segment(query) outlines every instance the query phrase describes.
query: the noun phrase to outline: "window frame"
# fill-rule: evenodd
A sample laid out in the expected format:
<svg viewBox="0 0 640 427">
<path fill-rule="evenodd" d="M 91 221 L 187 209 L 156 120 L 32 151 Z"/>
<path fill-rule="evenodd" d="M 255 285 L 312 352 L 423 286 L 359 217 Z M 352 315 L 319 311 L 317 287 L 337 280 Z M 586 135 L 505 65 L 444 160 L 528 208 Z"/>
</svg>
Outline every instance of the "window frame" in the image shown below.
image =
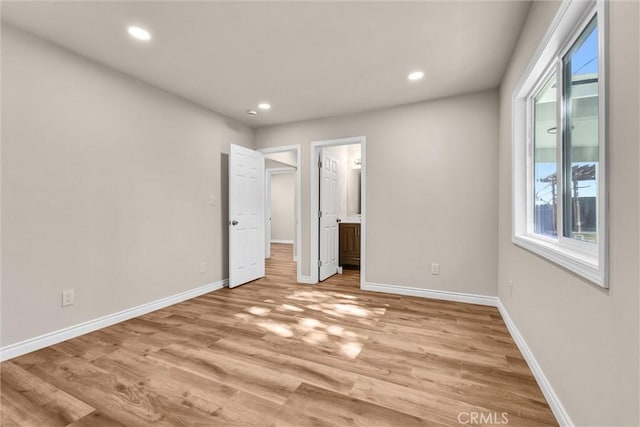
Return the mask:
<svg viewBox="0 0 640 427">
<path fill-rule="evenodd" d="M 512 242 L 573 272 L 604 288 L 608 288 L 607 172 L 607 67 L 608 59 L 605 47 L 608 40 L 607 24 L 608 20 L 607 2 L 603 0 L 580 1 L 564 0 L 554 20 L 513 94 L 512 141 L 512 197 Z M 565 176 L 563 138 L 566 119 L 564 96 L 563 60 L 595 15 L 598 32 L 598 138 L 597 243 L 582 241 L 564 236 Z M 535 98 L 555 72 L 556 78 L 556 100 L 557 128 L 556 139 L 557 189 L 557 238 L 534 233 L 534 197 L 535 187 L 534 166 Z"/>
</svg>

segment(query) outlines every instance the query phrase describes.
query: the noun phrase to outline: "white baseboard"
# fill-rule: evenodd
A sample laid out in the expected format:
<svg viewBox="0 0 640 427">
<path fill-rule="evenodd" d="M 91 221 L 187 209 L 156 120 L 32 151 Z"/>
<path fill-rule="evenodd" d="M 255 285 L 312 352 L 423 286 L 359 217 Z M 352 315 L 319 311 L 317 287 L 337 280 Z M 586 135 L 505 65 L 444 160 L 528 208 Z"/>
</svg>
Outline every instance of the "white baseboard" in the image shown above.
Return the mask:
<svg viewBox="0 0 640 427">
<path fill-rule="evenodd" d="M 502 302 L 498 297 L 443 291 L 373 283 L 369 282 L 362 286 L 363 290 L 403 295 L 429 298 L 491 306 L 497 307 L 513 339 L 521 352 L 533 374 L 556 419 L 560 426 L 573 426 L 574 424 L 529 347 L 512 320 Z"/>
<path fill-rule="evenodd" d="M 270 241 L 271 243 L 282 244 L 294 244 L 294 241 L 292 240 L 273 239 L 272 239 Z"/>
<path fill-rule="evenodd" d="M 554 390 L 535 357 L 509 315 L 501 300 L 498 298 L 498 309 L 511 335 L 519 349 L 523 355 L 537 382 L 553 413 L 560 426 L 573 426 L 574 424 L 570 417 Z"/>
<path fill-rule="evenodd" d="M 368 282 L 361 287 L 362 290 L 395 294 L 435 299 L 475 304 L 497 307 L 498 298 L 494 296 L 489 296 L 454 292 L 401 286 L 382 284 Z"/>
<path fill-rule="evenodd" d="M 0 348 L 0 361 L 4 361 L 66 340 L 80 336 L 147 313 L 176 304 L 181 302 L 228 286 L 228 279 L 206 285 L 187 291 L 160 299 L 95 319 L 45 334 L 16 343 L 5 346 Z"/>
<path fill-rule="evenodd" d="M 571 419 L 536 359 L 499 298 L 490 296 L 452 292 L 373 283 L 368 282 L 362 286 L 362 290 L 453 301 L 497 307 L 513 339 L 523 355 L 560 426 L 573 426 Z M 228 286 L 228 279 L 220 281 L 167 297 L 72 326 L 6 346 L 0 348 L 0 362 L 100 329 L 137 317 Z M 297 282 L 304 284 L 316 284 L 309 276 L 299 276 Z"/>
<path fill-rule="evenodd" d="M 317 282 L 312 280 L 310 276 L 300 276 L 297 278 L 297 282 L 303 284 L 316 284 Z"/>
</svg>

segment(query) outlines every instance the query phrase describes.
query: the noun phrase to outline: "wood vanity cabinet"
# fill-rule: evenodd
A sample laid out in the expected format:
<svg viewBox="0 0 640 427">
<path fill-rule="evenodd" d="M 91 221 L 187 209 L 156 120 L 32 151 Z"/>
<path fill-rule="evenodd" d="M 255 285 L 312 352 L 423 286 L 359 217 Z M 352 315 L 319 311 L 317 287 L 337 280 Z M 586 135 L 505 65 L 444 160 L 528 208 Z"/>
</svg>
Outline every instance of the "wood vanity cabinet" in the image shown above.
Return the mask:
<svg viewBox="0 0 640 427">
<path fill-rule="evenodd" d="M 360 223 L 339 223 L 339 265 L 345 266 L 360 266 Z"/>
</svg>

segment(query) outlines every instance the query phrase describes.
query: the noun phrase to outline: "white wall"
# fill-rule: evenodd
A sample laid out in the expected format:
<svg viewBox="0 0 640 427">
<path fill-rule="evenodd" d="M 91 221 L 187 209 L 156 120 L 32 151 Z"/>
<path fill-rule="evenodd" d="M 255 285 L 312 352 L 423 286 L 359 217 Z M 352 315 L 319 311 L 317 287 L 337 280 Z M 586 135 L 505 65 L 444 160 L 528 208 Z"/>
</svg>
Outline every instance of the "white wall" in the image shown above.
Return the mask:
<svg viewBox="0 0 640 427">
<path fill-rule="evenodd" d="M 639 124 L 639 3 L 611 1 L 610 5 L 608 170 L 609 178 L 610 290 L 604 290 L 546 260 L 513 245 L 511 241 L 511 108 L 513 91 L 557 11 L 558 2 L 534 2 L 500 90 L 500 107 L 499 192 L 500 196 L 499 261 L 499 295 L 575 424 L 581 426 L 639 425 L 639 281 L 639 241 L 638 148 L 640 137 Z M 510 279 L 515 283 L 512 297 L 507 286 Z"/>
<path fill-rule="evenodd" d="M 252 146 L 252 132 L 249 128 L 2 24 L 2 346 L 224 279 L 227 275 L 227 167 L 229 143 Z M 76 305 L 61 308 L 61 290 L 75 288 Z M 217 196 L 217 207 L 209 206 L 209 196 Z M 199 273 L 199 262 L 206 262 L 206 274 Z"/>
<path fill-rule="evenodd" d="M 256 147 L 270 147 L 302 143 L 302 230 L 309 230 L 310 215 L 309 180 L 310 141 L 362 135 L 367 136 L 367 281 L 379 283 L 487 295 L 497 295 L 497 171 L 498 103 L 497 90 L 484 92 L 359 114 L 260 128 L 255 131 Z M 302 234 L 302 275 L 309 275 L 309 231 Z M 431 276 L 428 267 L 432 261 L 441 263 L 441 276 Z"/>
<path fill-rule="evenodd" d="M 282 174 L 272 174 L 271 179 L 271 240 L 286 241 L 294 242 L 295 236 L 295 173 L 286 173 Z"/>
</svg>

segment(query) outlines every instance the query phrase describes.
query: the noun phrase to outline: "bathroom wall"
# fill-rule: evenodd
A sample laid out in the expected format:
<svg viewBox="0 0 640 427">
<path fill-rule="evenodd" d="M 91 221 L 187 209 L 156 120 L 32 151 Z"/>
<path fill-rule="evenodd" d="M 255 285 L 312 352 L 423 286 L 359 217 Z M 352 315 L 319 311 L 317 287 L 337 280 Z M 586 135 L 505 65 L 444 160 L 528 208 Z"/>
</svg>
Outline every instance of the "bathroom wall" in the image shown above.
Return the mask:
<svg viewBox="0 0 640 427">
<path fill-rule="evenodd" d="M 359 221 L 359 215 L 355 212 L 354 205 L 355 207 L 360 197 L 359 190 L 355 185 L 354 181 L 350 176 L 355 171 L 360 172 L 360 165 L 356 165 L 356 160 L 360 160 L 361 156 L 361 149 L 360 144 L 347 145 L 323 148 L 323 150 L 333 156 L 338 160 L 338 174 L 339 178 L 338 185 L 339 189 L 338 212 L 338 218 L 344 221 Z"/>
</svg>

